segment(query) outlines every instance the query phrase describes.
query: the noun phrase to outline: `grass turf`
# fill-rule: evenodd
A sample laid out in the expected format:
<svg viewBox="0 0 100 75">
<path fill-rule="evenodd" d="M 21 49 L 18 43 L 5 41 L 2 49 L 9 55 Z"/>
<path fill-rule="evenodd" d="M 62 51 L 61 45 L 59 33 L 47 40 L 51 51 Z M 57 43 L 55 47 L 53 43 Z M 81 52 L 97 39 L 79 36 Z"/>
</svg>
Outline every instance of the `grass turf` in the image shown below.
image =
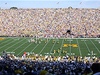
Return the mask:
<svg viewBox="0 0 100 75">
<path fill-rule="evenodd" d="M 37 54 L 47 55 L 60 56 L 70 55 L 73 56 L 71 55 L 78 56 L 95 56 L 99 57 L 100 55 L 100 38 L 84 38 L 78 39 L 80 38 L 74 39 L 67 38 L 65 39 L 48 39 L 48 40 L 44 38 L 40 39 L 37 40 L 37 43 L 31 42 L 28 41 L 32 38 L 21 37 L 23 38 L 17 37 L 0 37 L 0 53 L 2 54 L 3 51 L 6 51 L 8 53 L 13 53 L 18 56 L 22 56 L 22 55 L 24 52 L 33 53 L 33 52 Z"/>
</svg>

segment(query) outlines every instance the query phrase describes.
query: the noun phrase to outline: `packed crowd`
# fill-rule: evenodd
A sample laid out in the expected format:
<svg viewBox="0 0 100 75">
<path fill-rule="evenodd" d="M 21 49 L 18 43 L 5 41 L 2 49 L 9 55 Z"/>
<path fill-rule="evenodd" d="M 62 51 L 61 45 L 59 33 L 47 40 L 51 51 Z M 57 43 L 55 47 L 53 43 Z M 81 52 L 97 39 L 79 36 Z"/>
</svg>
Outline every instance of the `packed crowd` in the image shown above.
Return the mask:
<svg viewBox="0 0 100 75">
<path fill-rule="evenodd" d="M 98 37 L 96 36 L 100 35 L 100 9 L 88 9 L 70 8 L 54 8 L 56 9 L 50 8 L 45 8 L 41 9 L 18 9 L 14 10 L 8 9 L 0 9 L 0 36 L 31 36 L 36 37 L 34 36 L 45 37 L 80 37 L 78 36 L 85 37 Z M 71 35 L 67 34 L 66 33 L 67 30 L 69 30 L 71 31 Z"/>
<path fill-rule="evenodd" d="M 21 59 L 13 55 L 13 57 L 15 58 L 11 59 L 12 57 L 8 55 L 4 55 L 0 57 L 0 75 L 88 75 L 88 74 L 90 75 L 97 72 L 100 72 L 100 63 L 100 58 L 92 57 L 93 58 L 87 57 L 83 57 L 85 58 L 74 56 L 66 56 L 61 59 L 63 60 L 57 61 L 59 60 L 54 61 L 56 60 L 51 61 L 49 60 L 41 60 L 25 59 Z M 99 65 L 97 66 L 91 66 L 95 63 L 98 63 Z M 92 70 L 95 69 L 95 72 Z M 38 56 L 37 59 L 39 58 Z"/>
<path fill-rule="evenodd" d="M 0 36 L 30 36 L 37 37 L 35 36 L 42 37 L 83 37 L 98 37 L 96 36 L 100 35 L 100 9 L 79 9 L 75 8 L 73 9 L 69 8 L 53 9 L 47 8 L 49 9 L 19 9 L 15 10 L 5 9 L 0 9 Z M 91 69 L 93 63 L 99 63 L 98 73 L 99 71 L 100 73 L 100 58 L 94 57 L 83 57 L 85 58 L 74 56 L 55 57 L 49 56 L 37 56 L 37 55 L 30 57 L 31 56 L 26 57 L 22 57 L 22 58 L 14 56 L 15 55 L 8 55 L 4 54 L 3 56 L 0 56 L 0 75 L 86 75 L 91 73 L 95 73 L 92 68 Z M 71 32 L 70 34 L 65 32 L 68 30 L 72 31 Z"/>
</svg>

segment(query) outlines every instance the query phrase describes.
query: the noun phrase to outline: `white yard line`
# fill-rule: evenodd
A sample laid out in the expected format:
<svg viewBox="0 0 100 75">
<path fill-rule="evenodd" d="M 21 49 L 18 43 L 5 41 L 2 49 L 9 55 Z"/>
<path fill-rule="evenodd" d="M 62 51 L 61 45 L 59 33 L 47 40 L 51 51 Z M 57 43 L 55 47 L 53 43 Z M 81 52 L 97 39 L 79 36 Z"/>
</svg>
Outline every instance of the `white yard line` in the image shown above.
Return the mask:
<svg viewBox="0 0 100 75">
<path fill-rule="evenodd" d="M 60 46 L 61 50 L 59 54 L 59 57 L 61 55 L 62 47 L 63 47 L 64 39 L 62 41 L 61 48 Z"/>
<path fill-rule="evenodd" d="M 90 40 L 91 42 L 95 47 L 100 54 L 100 51 L 99 50 L 93 42 L 94 41 Z"/>
<path fill-rule="evenodd" d="M 81 49 L 80 51 L 80 46 L 78 40 L 79 39 L 76 39 L 78 46 L 79 51 L 80 55 L 81 56 L 82 56 Z"/>
<path fill-rule="evenodd" d="M 17 47 L 11 52 L 13 52 L 20 47 L 26 43 L 27 41 Z M 24 38 L 24 40 L 25 40 L 25 39 Z"/>
<path fill-rule="evenodd" d="M 57 42 L 55 42 L 52 47 L 49 54 L 53 52 L 52 51 L 56 43 Z"/>
<path fill-rule="evenodd" d="M 12 45 L 5 49 L 6 51 L 10 48 L 19 43 L 24 40 L 24 39 L 20 41 L 19 41 L 16 43 Z"/>
<path fill-rule="evenodd" d="M 83 39 L 86 46 L 89 52 L 90 52 L 90 50 L 86 43 L 84 39 Z"/>
<path fill-rule="evenodd" d="M 50 41 L 51 39 L 48 41 L 49 42 L 45 44 L 45 45 L 39 53 L 40 55 L 41 53 Z"/>
<path fill-rule="evenodd" d="M 38 44 L 30 51 L 32 52 L 40 45 Z"/>
<path fill-rule="evenodd" d="M 71 54 L 71 46 L 70 47 L 70 56 Z M 70 44 L 71 44 L 71 40 L 72 40 L 70 37 Z"/>
<path fill-rule="evenodd" d="M 1 45 L 4 43 L 8 42 L 9 40 L 13 40 L 11 39 L 10 39 L 6 41 L 1 43 L 0 44 Z"/>
<path fill-rule="evenodd" d="M 25 52 L 25 49 L 29 47 L 32 43 L 27 46 L 17 54 L 17 56 L 20 55 L 24 50 Z"/>
<path fill-rule="evenodd" d="M 12 43 L 13 42 L 17 41 L 15 40 L 11 42 L 10 42 L 5 45 L 1 47 L 0 48 L 0 49 Z"/>
<path fill-rule="evenodd" d="M 31 51 L 32 53 L 39 45 L 40 44 L 42 44 L 41 43 L 37 44 Z"/>
</svg>

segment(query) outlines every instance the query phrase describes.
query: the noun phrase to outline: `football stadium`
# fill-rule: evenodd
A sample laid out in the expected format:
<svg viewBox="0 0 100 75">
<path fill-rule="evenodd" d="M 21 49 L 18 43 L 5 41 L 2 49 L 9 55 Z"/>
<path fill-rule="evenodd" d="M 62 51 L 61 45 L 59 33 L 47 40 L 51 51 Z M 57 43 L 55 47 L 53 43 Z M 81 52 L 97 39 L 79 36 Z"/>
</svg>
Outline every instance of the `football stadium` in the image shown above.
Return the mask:
<svg viewBox="0 0 100 75">
<path fill-rule="evenodd" d="M 63 8 L 21 8 L 13 7 L 9 9 L 0 9 L 0 75 L 93 75 L 97 73 L 100 75 L 100 24 L 100 9 L 98 8 L 75 8 L 71 7 Z M 56 3 L 59 4 L 59 2 Z M 4 4 L 7 5 L 7 3 Z"/>
</svg>

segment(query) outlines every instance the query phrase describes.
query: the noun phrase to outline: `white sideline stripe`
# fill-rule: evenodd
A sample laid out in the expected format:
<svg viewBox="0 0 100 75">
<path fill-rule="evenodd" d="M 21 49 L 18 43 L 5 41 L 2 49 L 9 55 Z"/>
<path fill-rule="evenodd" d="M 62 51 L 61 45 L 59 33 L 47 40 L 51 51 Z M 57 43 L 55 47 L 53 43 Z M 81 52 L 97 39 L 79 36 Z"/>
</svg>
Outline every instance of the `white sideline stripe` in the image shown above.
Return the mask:
<svg viewBox="0 0 100 75">
<path fill-rule="evenodd" d="M 95 47 L 100 54 L 100 51 L 99 50 L 93 42 L 94 41 L 90 40 Z"/>
<path fill-rule="evenodd" d="M 80 55 L 81 57 L 82 55 L 79 44 L 78 39 L 76 39 L 77 41 L 79 51 Z"/>
<path fill-rule="evenodd" d="M 9 42 L 8 41 L 13 39 L 8 39 L 7 41 L 0 43 L 1 46 L 3 43 Z"/>
<path fill-rule="evenodd" d="M 7 45 L 5 45 L 1 47 L 0 48 L 0 49 L 10 44 L 11 43 L 17 41 L 15 40 L 11 42 L 6 44 Z"/>
<path fill-rule="evenodd" d="M 73 39 L 71 40 L 76 39 L 100 39 L 100 38 L 58 38 L 61 39 L 68 39 L 66 40 L 70 39 L 68 40 Z M 57 39 L 55 38 L 48 38 L 51 39 Z"/>
<path fill-rule="evenodd" d="M 7 52 L 7 48 L 8 49 L 19 43 L 24 40 L 24 39 L 20 41 L 19 41 L 16 43 L 5 49 Z"/>
<path fill-rule="evenodd" d="M 86 40 L 80 40 L 83 41 L 88 41 Z M 77 40 L 78 40 L 78 39 L 77 38 Z"/>
<path fill-rule="evenodd" d="M 11 52 L 13 52 L 20 47 L 26 43 L 27 41 L 17 47 Z M 24 38 L 24 40 L 25 40 L 25 39 Z"/>
<path fill-rule="evenodd" d="M 90 52 L 90 50 L 85 41 L 84 42 L 85 44 L 89 52 Z"/>
<path fill-rule="evenodd" d="M 17 56 L 20 55 L 24 50 L 25 52 L 25 49 L 29 47 L 32 43 L 27 46 L 17 54 Z"/>
<path fill-rule="evenodd" d="M 50 41 L 51 39 L 48 41 L 49 42 L 45 44 L 45 45 L 39 53 L 40 55 L 41 53 L 46 46 Z"/>
<path fill-rule="evenodd" d="M 62 47 L 63 47 L 64 39 L 62 41 L 61 48 L 60 46 L 61 50 L 59 54 L 59 57 L 61 55 Z"/>
<path fill-rule="evenodd" d="M 56 43 L 56 41 L 52 46 L 52 47 L 49 54 L 51 53 Z"/>
</svg>

